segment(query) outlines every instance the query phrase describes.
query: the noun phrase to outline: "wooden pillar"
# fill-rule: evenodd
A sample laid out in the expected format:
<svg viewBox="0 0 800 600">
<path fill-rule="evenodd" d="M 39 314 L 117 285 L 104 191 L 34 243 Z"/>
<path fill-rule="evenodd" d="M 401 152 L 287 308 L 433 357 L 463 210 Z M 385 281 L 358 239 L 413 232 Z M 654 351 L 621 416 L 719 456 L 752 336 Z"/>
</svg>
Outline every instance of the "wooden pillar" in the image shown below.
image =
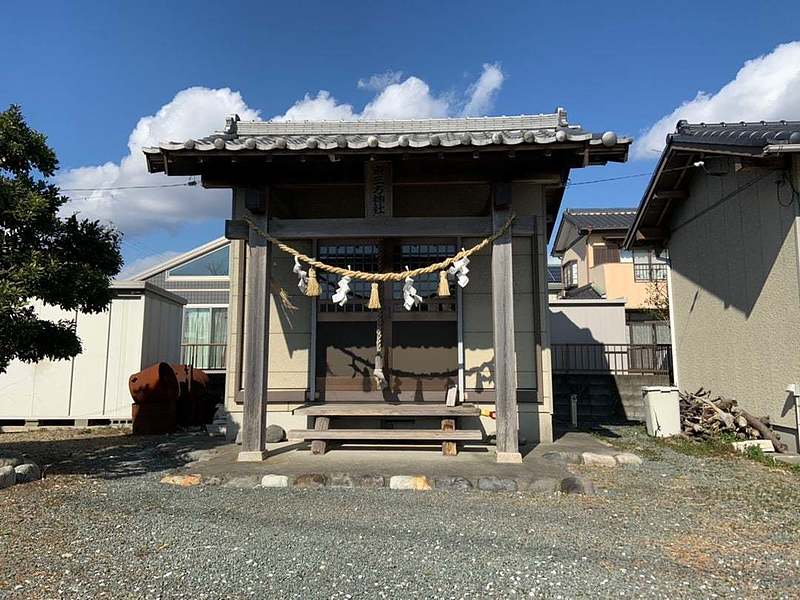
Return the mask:
<svg viewBox="0 0 800 600">
<path fill-rule="evenodd" d="M 533 301 L 534 354 L 536 374 L 537 400 L 543 406 L 544 380 L 542 357 L 543 348 L 542 339 L 542 332 L 543 320 L 548 318 L 546 304 L 543 312 L 543 304 L 548 296 L 542 293 L 542 282 L 547 289 L 547 278 L 543 277 L 542 268 L 547 263 L 546 252 L 542 254 L 539 247 L 539 231 L 546 231 L 538 217 L 535 222 L 535 234 L 531 238 L 532 283 Z"/>
<path fill-rule="evenodd" d="M 247 338 L 243 360 L 245 365 L 243 421 L 242 426 L 242 446 L 238 456 L 238 461 L 260 461 L 265 458 L 266 416 L 267 394 L 270 285 L 271 244 L 251 228 L 248 241 L 248 258 L 246 272 L 246 320 Z M 266 195 L 256 190 L 248 190 L 247 208 L 250 218 L 262 228 L 267 229 Z M 263 202 L 249 199 L 254 194 L 258 195 Z"/>
<path fill-rule="evenodd" d="M 518 447 L 518 422 L 514 335 L 512 239 L 510 229 L 493 243 L 491 265 L 492 287 L 493 340 L 494 344 L 496 411 L 497 420 L 496 449 L 498 462 L 522 462 Z M 508 182 L 494 184 L 493 192 L 492 216 L 494 232 L 500 229 L 512 213 L 511 196 L 511 187 Z"/>
</svg>

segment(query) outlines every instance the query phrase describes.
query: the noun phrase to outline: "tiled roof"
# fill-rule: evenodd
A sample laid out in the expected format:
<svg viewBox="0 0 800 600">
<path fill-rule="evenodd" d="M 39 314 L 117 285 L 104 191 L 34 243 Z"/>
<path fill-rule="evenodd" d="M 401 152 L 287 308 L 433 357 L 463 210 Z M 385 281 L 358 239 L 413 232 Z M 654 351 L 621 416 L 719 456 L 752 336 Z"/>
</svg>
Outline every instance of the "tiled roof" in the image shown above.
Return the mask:
<svg viewBox="0 0 800 600">
<path fill-rule="evenodd" d="M 552 114 L 491 117 L 369 121 L 242 121 L 235 115 L 227 119 L 225 130 L 204 138 L 161 142 L 158 147 L 144 148 L 145 154 L 153 155 L 165 151 L 280 151 L 349 150 L 438 147 L 537 144 L 550 144 L 564 142 L 586 142 L 590 145 L 610 147 L 631 142 L 630 138 L 618 137 L 614 132 L 593 133 L 567 123 L 566 112 L 561 109 Z"/>
<path fill-rule="evenodd" d="M 596 231 L 621 230 L 627 230 L 633 222 L 636 214 L 636 208 L 598 208 L 596 209 L 567 209 L 564 213 L 563 218 L 575 224 L 579 231 L 590 229 Z"/>
<path fill-rule="evenodd" d="M 667 135 L 667 143 L 640 203 L 635 220 L 629 229 L 624 244 L 628 249 L 638 244 L 646 245 L 661 244 L 669 237 L 669 231 L 662 226 L 672 213 L 675 204 L 669 197 L 660 197 L 659 192 L 687 191 L 688 181 L 692 178 L 684 176 L 688 169 L 701 166 L 706 169 L 705 162 L 715 155 L 735 155 L 757 160 L 773 155 L 800 151 L 800 121 L 769 121 L 707 124 L 703 123 L 692 124 L 682 119 L 677 124 L 675 133 Z M 692 164 L 686 160 L 698 160 Z M 696 168 L 697 173 L 704 172 Z"/>
<path fill-rule="evenodd" d="M 565 297 L 573 299 L 603 299 L 605 296 L 591 283 L 590 283 L 583 286 L 566 290 Z"/>
<path fill-rule="evenodd" d="M 800 144 L 800 121 L 754 122 L 724 123 L 706 124 L 707 123 L 691 124 L 683 120 L 678 122 L 675 133 L 670 136 L 672 143 L 690 142 L 710 145 L 741 146 L 763 148 L 769 145 Z"/>
</svg>

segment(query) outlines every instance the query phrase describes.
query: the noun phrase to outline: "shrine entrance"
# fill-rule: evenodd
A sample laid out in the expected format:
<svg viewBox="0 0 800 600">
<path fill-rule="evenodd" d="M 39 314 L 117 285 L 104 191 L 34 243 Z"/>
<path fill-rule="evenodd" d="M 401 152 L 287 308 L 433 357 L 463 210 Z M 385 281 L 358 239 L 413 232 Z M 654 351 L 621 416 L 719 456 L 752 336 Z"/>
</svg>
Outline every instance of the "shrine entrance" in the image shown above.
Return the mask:
<svg viewBox="0 0 800 600">
<path fill-rule="evenodd" d="M 438 296 L 439 277 L 437 272 L 420 276 L 413 283 L 422 301 L 409 309 L 404 305 L 403 284 L 399 282 L 380 283 L 381 308 L 376 311 L 367 309 L 371 283 L 356 280 L 352 282 L 348 301 L 340 306 L 334 300 L 339 278 L 322 272 L 319 276 L 321 293 L 317 302 L 316 335 L 316 395 L 319 400 L 327 402 L 444 402 L 448 389 L 459 386 L 459 358 L 459 291 L 456 285 L 450 284 L 451 296 Z M 333 265 L 368 272 L 402 271 L 435 263 L 455 254 L 459 248 L 455 238 L 409 239 L 388 238 L 384 239 L 339 240 L 319 241 L 316 246 L 319 260 Z M 383 374 L 376 376 L 376 356 Z"/>
</svg>

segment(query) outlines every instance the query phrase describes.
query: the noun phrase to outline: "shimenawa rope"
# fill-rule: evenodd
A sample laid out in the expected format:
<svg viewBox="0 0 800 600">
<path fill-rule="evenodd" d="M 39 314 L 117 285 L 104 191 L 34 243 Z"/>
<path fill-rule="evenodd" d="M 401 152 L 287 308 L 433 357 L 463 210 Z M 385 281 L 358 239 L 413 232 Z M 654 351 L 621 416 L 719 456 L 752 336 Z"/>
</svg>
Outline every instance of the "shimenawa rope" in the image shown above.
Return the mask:
<svg viewBox="0 0 800 600">
<path fill-rule="evenodd" d="M 516 217 L 513 213 L 499 230 L 470 248 L 459 252 L 453 256 L 439 262 L 427 266 L 400 272 L 372 273 L 352 270 L 328 264 L 317 260 L 306 255 L 268 234 L 259 227 L 249 218 L 245 217 L 245 221 L 252 227 L 257 234 L 269 241 L 285 252 L 308 264 L 311 268 L 309 272 L 309 281 L 312 277 L 314 268 L 341 276 L 348 276 L 352 278 L 373 283 L 392 281 L 402 281 L 409 277 L 416 278 L 423 275 L 445 270 L 458 260 L 472 255 L 481 250 L 507 232 Z"/>
</svg>

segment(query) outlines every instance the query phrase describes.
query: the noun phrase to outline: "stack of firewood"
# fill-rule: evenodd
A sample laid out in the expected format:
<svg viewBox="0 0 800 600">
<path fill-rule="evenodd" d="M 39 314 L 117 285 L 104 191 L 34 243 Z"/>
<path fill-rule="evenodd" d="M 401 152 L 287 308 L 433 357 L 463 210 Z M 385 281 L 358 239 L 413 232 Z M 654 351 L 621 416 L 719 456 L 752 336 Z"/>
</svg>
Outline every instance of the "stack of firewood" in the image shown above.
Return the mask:
<svg viewBox="0 0 800 600">
<path fill-rule="evenodd" d="M 789 448 L 771 428 L 769 417 L 757 418 L 739 406 L 734 398 L 712 397 L 710 390 L 701 389 L 694 393 L 682 392 L 680 396 L 680 412 L 683 435 L 688 438 L 699 439 L 707 439 L 724 434 L 731 434 L 742 440 L 765 439 L 771 441 L 777 452 L 786 452 Z"/>
</svg>

